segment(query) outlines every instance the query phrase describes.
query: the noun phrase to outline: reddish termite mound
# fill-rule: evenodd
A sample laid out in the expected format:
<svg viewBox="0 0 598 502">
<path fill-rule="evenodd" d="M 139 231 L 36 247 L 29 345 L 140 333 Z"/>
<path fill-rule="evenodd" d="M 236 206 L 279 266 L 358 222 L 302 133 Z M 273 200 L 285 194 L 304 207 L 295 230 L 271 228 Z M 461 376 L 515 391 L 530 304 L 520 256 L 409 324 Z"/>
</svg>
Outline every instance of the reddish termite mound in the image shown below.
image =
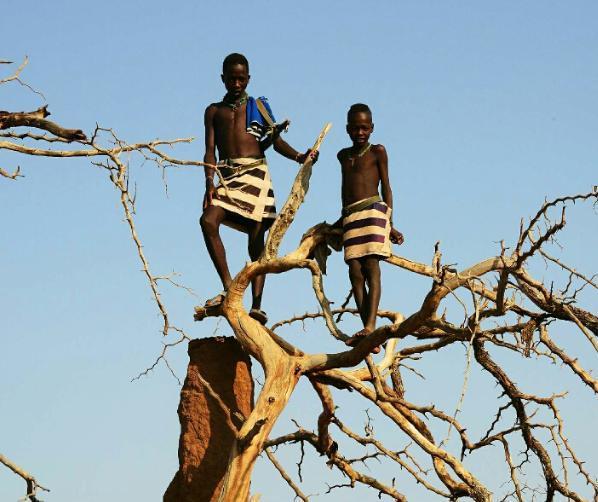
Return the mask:
<svg viewBox="0 0 598 502">
<path fill-rule="evenodd" d="M 253 381 L 251 375 L 251 363 L 248 355 L 244 352 L 236 339 L 227 337 L 213 337 L 190 341 L 188 352 L 190 360 L 178 410 L 181 429 L 178 452 L 179 468 L 164 495 L 164 502 L 209 502 L 217 500 L 228 465 L 230 452 L 234 439 L 234 433 L 229 426 L 222 408 L 201 381 L 198 374 L 205 380 L 231 411 L 234 423 L 239 424 L 238 416 L 248 417 L 253 405 Z"/>
</svg>

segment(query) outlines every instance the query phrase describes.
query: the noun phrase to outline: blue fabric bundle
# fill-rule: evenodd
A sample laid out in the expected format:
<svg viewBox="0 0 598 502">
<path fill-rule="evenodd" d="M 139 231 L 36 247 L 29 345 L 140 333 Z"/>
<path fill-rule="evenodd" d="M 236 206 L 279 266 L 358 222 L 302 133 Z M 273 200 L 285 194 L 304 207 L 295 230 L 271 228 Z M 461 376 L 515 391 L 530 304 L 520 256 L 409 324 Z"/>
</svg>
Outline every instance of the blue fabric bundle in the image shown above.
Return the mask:
<svg viewBox="0 0 598 502">
<path fill-rule="evenodd" d="M 246 118 L 247 132 L 259 138 L 261 138 L 265 136 L 270 128 L 269 124 L 263 117 L 258 108 L 255 98 L 249 96 L 246 106 Z M 263 104 L 269 114 L 271 119 L 275 123 L 275 118 L 268 102 L 267 98 L 262 96 L 258 98 Z"/>
</svg>

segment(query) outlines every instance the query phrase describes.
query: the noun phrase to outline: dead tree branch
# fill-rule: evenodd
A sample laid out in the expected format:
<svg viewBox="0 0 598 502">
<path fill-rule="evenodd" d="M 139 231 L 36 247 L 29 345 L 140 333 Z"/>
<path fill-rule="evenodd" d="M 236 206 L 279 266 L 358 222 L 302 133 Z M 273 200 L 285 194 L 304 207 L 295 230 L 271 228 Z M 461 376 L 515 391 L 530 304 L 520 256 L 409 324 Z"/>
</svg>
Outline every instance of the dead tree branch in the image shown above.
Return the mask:
<svg viewBox="0 0 598 502">
<path fill-rule="evenodd" d="M 51 491 L 37 482 L 34 476 L 33 476 L 0 453 L 0 462 L 7 467 L 12 471 L 23 479 L 26 483 L 26 498 L 33 502 L 40 502 L 37 496 L 37 490 L 39 489 L 47 492 Z"/>
<path fill-rule="evenodd" d="M 12 173 L 10 173 L 1 168 L 0 169 L 0 176 L 13 180 L 16 180 L 17 177 L 22 177 L 24 176 L 20 174 L 20 167 L 16 167 L 18 168 Z"/>
<path fill-rule="evenodd" d="M 265 450 L 267 456 L 271 462 L 283 478 L 295 493 L 296 497 L 305 502 L 309 502 L 309 498 L 303 494 L 301 490 L 294 482 L 276 458 L 274 454 L 267 448 Z"/>
</svg>

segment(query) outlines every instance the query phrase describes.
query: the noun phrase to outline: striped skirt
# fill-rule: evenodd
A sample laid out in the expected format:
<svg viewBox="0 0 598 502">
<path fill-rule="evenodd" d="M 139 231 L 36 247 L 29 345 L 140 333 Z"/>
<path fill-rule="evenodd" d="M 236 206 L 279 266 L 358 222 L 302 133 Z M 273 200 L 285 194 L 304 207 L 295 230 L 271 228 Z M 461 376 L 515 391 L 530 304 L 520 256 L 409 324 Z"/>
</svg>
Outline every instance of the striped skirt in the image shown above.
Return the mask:
<svg viewBox="0 0 598 502">
<path fill-rule="evenodd" d="M 220 164 L 219 168 L 221 176 L 219 184 L 216 189 L 216 197 L 212 200 L 212 204 L 244 218 L 258 222 L 267 219 L 274 219 L 276 215 L 274 193 L 266 159 L 242 158 L 236 158 Z M 235 227 L 232 221 L 225 220 L 225 224 Z"/>
<path fill-rule="evenodd" d="M 348 206 L 343 209 L 343 234 L 344 256 L 345 261 L 370 256 L 378 256 L 387 259 L 391 254 L 390 231 L 390 221 L 391 209 L 377 197 L 370 199 L 374 202 L 368 203 L 368 199 L 364 199 Z"/>
</svg>

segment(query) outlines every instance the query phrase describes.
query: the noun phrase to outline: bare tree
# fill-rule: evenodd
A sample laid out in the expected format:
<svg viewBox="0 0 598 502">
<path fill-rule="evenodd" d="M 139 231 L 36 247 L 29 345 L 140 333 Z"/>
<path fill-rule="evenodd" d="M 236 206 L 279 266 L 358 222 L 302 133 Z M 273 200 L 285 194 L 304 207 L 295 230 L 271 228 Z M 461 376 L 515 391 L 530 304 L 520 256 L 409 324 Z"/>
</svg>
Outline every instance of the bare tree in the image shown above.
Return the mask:
<svg viewBox="0 0 598 502">
<path fill-rule="evenodd" d="M 309 160 L 300 169 L 290 195 L 271 229 L 262 258 L 245 266 L 234 279 L 220 308 L 208 311 L 202 307 L 196 308 L 196 321 L 209 316 L 224 316 L 244 350 L 260 364 L 266 376 L 251 413 L 233 428 L 234 440 L 219 501 L 233 502 L 249 499 L 253 466 L 264 452 L 298 499 L 309 499 L 274 455 L 276 448 L 292 444 L 309 445 L 346 478 L 346 483 L 328 486 L 328 492 L 361 484 L 395 500 L 407 500 L 400 487 L 403 476 L 411 477 L 424 491 L 452 500 L 465 497 L 478 501 L 491 501 L 495 496 L 463 459 L 498 446 L 508 473 L 508 488 L 502 499 L 530 500 L 536 496 L 551 500 L 558 496 L 577 501 L 598 498 L 598 482 L 569 442 L 558 403 L 565 393 L 534 394 L 518 385 L 502 354 L 564 366 L 581 386 L 598 393 L 598 382 L 589 369 L 554 342 L 550 332 L 564 322 L 575 326 L 593 354 L 598 350 L 598 317 L 577 303 L 584 289 L 598 289 L 595 276 L 584 275 L 546 250 L 566 224 L 565 212 L 568 205 L 585 202 L 595 209 L 598 199 L 597 191 L 561 197 L 544 203 L 527 223 L 522 220 L 516 240 L 509 247 L 503 243 L 497 254 L 461 270 L 444 263 L 437 243 L 430 265 L 394 255 L 386 262 L 410 273 L 429 278 L 429 289 L 415 312 L 380 311 L 378 316 L 391 320 L 349 351 L 343 342 L 348 338 L 337 325 L 343 315 L 356 313 L 345 305 L 333 311 L 324 291 L 323 275 L 330 250 L 340 250 L 340 232 L 323 222 L 306 231 L 296 249 L 283 256 L 277 255 L 281 242 L 309 188 L 311 165 Z M 120 159 L 121 153 L 134 151 L 164 167 L 172 164 L 202 166 L 202 162 L 177 160 L 163 153 L 160 148 L 190 139 L 125 144 L 110 130 L 97 127 L 90 139 L 79 130 L 65 129 L 48 121 L 46 108 L 30 113 L 1 112 L 0 123 L 6 141 L 0 141 L 0 148 L 31 155 L 62 157 L 86 156 L 109 173 L 110 180 L 118 190 L 125 217 L 159 311 L 162 315 L 164 336 L 174 331 L 179 340 L 166 345 L 154 364 L 164 360 L 167 348 L 190 338 L 171 323 L 157 288 L 160 277 L 152 274 L 133 222 L 134 197 L 129 193 L 127 164 Z M 458 345 L 467 346 L 467 375 L 475 364 L 497 385 L 495 408 L 484 411 L 489 427 L 481 437 L 472 438 L 459 415 L 466 387 L 466 380 L 455 411 L 450 411 L 406 397 L 418 395 L 415 389 L 405 387 L 403 376 L 410 363 Z M 259 274 L 283 274 L 295 269 L 307 269 L 321 311 L 283 320 L 268 328 L 250 318 L 241 301 L 252 279 Z M 347 427 L 334 403 L 333 392 L 353 392 L 382 414 L 411 445 L 399 451 L 393 450 L 367 426 L 363 435 Z M 295 429 L 279 437 L 269 436 L 301 377 L 307 378 L 323 408 L 313 432 L 297 424 Z M 322 318 L 329 334 L 340 342 L 337 354 L 306 353 L 277 334 L 282 326 L 292 326 L 309 318 Z M 566 283 L 560 290 L 555 284 L 538 280 L 530 271 L 532 260 L 540 260 L 566 274 Z M 393 463 L 397 469 L 397 477 L 390 482 L 358 469 L 372 459 Z M 23 139 L 47 142 L 78 143 L 84 147 L 78 150 L 37 149 L 16 142 Z M 457 435 L 459 444 L 435 437 L 432 432 L 439 422 Z M 441 312 L 443 308 L 453 308 L 448 299 L 454 298 L 464 314 L 462 323 L 449 321 L 454 317 Z M 356 459 L 343 455 L 342 445 L 348 442 L 363 446 L 364 454 Z M 541 488 L 527 483 L 523 477 L 534 468 L 543 481 Z M 42 130 L 49 134 L 11 132 L 20 125 Z M 113 142 L 109 147 L 99 145 L 98 136 L 107 133 Z M 371 357 L 371 350 L 384 344 L 384 352 L 377 361 Z M 12 180 L 21 175 L 18 169 L 1 173 Z"/>
<path fill-rule="evenodd" d="M 90 158 L 93 165 L 105 170 L 110 181 L 116 189 L 117 195 L 145 276 L 162 321 L 161 331 L 164 336 L 174 333 L 177 339 L 164 344 L 162 352 L 153 364 L 137 377 L 147 374 L 160 362 L 164 362 L 176 378 L 165 356 L 169 348 L 190 340 L 189 336 L 180 328 L 171 323 L 159 290 L 159 282 L 166 282 L 176 287 L 187 289 L 176 281 L 176 274 L 160 275 L 153 274 L 135 226 L 135 192 L 129 188 L 129 159 L 122 159 L 126 154 L 137 153 L 146 161 L 153 162 L 164 170 L 169 166 L 205 166 L 204 162 L 176 159 L 163 152 L 162 147 L 191 142 L 194 138 L 181 138 L 167 141 L 157 140 L 142 143 L 128 144 L 119 139 L 113 130 L 96 125 L 92 135 L 86 135 L 81 129 L 69 129 L 47 119 L 50 114 L 48 106 L 44 105 L 33 111 L 0 111 L 0 150 L 12 151 L 23 155 L 60 158 L 72 158 L 83 157 Z M 0 457 L 0 461 L 27 481 L 27 497 L 34 501 L 37 488 L 43 488 L 32 476 L 5 457 Z M 16 82 L 43 97 L 41 93 L 22 80 L 21 75 L 28 62 L 27 57 L 13 74 L 0 80 L 0 85 Z M 0 178 L 15 181 L 25 176 L 18 165 L 15 169 L 5 169 L 0 166 Z M 0 61 L 1 64 L 12 64 L 8 61 Z M 24 132 L 20 132 L 23 127 L 29 128 Z"/>
</svg>

